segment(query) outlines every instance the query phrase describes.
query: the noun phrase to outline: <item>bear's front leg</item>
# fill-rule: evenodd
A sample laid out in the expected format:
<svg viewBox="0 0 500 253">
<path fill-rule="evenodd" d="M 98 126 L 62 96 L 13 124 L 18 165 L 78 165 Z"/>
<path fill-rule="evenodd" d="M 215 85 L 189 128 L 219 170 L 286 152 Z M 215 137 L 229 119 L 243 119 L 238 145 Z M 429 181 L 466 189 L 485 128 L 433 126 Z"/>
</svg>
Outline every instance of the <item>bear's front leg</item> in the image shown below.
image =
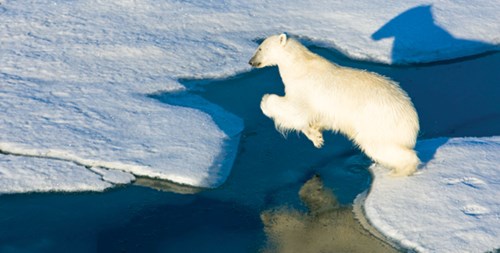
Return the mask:
<svg viewBox="0 0 500 253">
<path fill-rule="evenodd" d="M 260 105 L 260 107 L 264 115 L 270 118 L 273 118 L 273 115 L 271 109 L 272 106 L 269 103 L 269 98 L 275 97 L 279 97 L 277 95 L 271 94 L 265 94 L 262 98 Z"/>
<path fill-rule="evenodd" d="M 293 130 L 300 131 L 306 128 L 309 124 L 309 118 L 308 111 L 299 104 L 289 100 L 287 97 L 282 97 L 272 94 L 267 94 L 263 96 L 261 103 L 261 109 L 264 114 L 268 117 L 273 119 L 276 127 L 280 132 L 284 132 L 287 130 Z"/>
<path fill-rule="evenodd" d="M 324 142 L 324 141 L 321 129 L 319 126 L 314 125 L 310 125 L 307 128 L 302 130 L 302 131 L 307 138 L 313 142 L 313 144 L 316 148 L 320 148 L 323 146 Z"/>
</svg>

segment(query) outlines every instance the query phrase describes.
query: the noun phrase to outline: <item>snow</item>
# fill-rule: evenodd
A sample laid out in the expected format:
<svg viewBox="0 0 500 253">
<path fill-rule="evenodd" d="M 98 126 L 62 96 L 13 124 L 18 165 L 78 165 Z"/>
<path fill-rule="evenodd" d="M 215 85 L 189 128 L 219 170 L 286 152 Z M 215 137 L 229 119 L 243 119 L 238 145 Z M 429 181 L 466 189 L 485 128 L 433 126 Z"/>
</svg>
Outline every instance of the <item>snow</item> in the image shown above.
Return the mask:
<svg viewBox="0 0 500 253">
<path fill-rule="evenodd" d="M 127 171 L 139 175 L 162 178 L 181 183 L 209 187 L 218 185 L 227 174 L 218 170 L 230 171 L 228 166 L 224 167 L 220 154 L 226 152 L 225 145 L 230 137 L 236 138 L 238 131 L 237 126 L 224 132 L 214 124 L 210 116 L 202 112 L 187 108 L 168 107 L 144 96 L 129 94 L 114 90 L 107 90 L 91 85 L 82 84 L 66 85 L 56 81 L 23 80 L 15 77 L 4 75 L 4 80 L 11 85 L 5 88 L 0 103 L 5 110 L 0 120 L 3 126 L 0 150 L 7 153 L 66 160 L 93 167 L 97 166 Z M 213 110 L 226 115 L 228 124 L 241 125 L 240 121 L 227 113 Z M 227 152 L 235 152 L 235 147 L 229 147 Z"/>
<path fill-rule="evenodd" d="M 227 178 L 237 151 L 242 120 L 211 103 L 189 93 L 194 87 L 185 87 L 178 80 L 183 79 L 223 78 L 249 70 L 247 62 L 256 47 L 256 40 L 284 31 L 296 36 L 306 43 L 333 48 L 354 59 L 396 64 L 431 62 L 457 58 L 497 50 L 500 43 L 499 1 L 410 0 L 395 4 L 380 0 L 348 2 L 344 1 L 317 1 L 313 4 L 296 1 L 196 1 L 155 0 L 141 1 L 61 1 L 0 1 L 0 193 L 43 191 L 100 191 L 117 184 L 125 184 L 135 180 L 135 176 L 158 178 L 182 184 L 212 188 L 221 185 Z M 382 233 L 406 246 L 422 251 L 488 250 L 499 245 L 499 202 L 493 198 L 499 194 L 499 137 L 475 139 L 443 139 L 420 141 L 418 148 L 423 156 L 433 155 L 419 175 L 403 179 L 388 178 L 383 169 L 374 166 L 375 180 L 365 205 L 367 217 Z"/>
<path fill-rule="evenodd" d="M 101 177 L 101 176 L 83 167 L 71 162 L 30 157 L 6 155 L 0 156 L 0 193 L 21 193 L 39 191 L 39 192 L 56 191 L 101 191 L 114 185 Z"/>
<path fill-rule="evenodd" d="M 382 232 L 390 239 L 407 248 L 413 249 L 419 252 L 484 252 L 500 247 L 500 201 L 498 197 L 500 192 L 500 172 L 499 168 L 500 154 L 500 137 L 491 137 L 475 138 L 440 138 L 421 141 L 416 145 L 420 156 L 423 160 L 424 164 L 415 176 L 404 178 L 393 178 L 387 174 L 387 170 L 374 164 L 371 169 L 375 176 L 371 189 L 364 203 L 364 210 L 373 227 Z"/>
<path fill-rule="evenodd" d="M 169 56 L 177 50 L 167 53 L 156 44 L 172 44 L 167 41 L 156 41 L 155 36 L 161 36 L 161 31 L 151 34 L 141 26 L 123 26 L 122 19 L 129 20 L 138 12 L 124 10 L 123 17 L 119 6 L 113 11 L 115 6 L 103 6 L 102 10 L 94 10 L 96 3 L 86 3 L 48 2 L 24 3 L 9 1 L 2 3 L 2 30 L 0 38 L 4 51 L 1 55 L 0 128 L 0 149 L 3 153 L 72 161 L 84 166 L 122 170 L 137 175 L 166 179 L 178 183 L 206 187 L 217 187 L 226 179 L 236 152 L 239 135 L 242 125 L 241 120 L 215 106 L 205 103 L 212 115 L 196 109 L 167 105 L 148 96 L 152 93 L 162 91 L 178 92 L 184 89 L 174 78 L 175 74 L 167 68 L 174 66 Z M 225 126 L 217 126 L 213 118 L 225 118 Z"/>
</svg>

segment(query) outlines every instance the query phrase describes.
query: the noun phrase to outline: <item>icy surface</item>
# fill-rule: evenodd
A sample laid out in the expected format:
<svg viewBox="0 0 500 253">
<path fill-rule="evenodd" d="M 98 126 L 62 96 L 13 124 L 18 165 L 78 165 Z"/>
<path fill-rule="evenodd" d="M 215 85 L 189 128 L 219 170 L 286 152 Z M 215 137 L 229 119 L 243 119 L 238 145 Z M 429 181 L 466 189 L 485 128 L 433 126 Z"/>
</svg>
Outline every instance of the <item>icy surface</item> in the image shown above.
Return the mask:
<svg viewBox="0 0 500 253">
<path fill-rule="evenodd" d="M 7 85 L 3 91 L 0 105 L 5 109 L 0 121 L 3 126 L 1 134 L 0 150 L 13 154 L 52 158 L 73 161 L 86 166 L 96 166 L 127 171 L 133 174 L 167 179 L 179 183 L 208 187 L 213 187 L 223 182 L 229 170 L 231 164 L 223 166 L 225 158 L 230 160 L 237 147 L 226 145 L 231 137 L 237 139 L 238 129 L 241 123 L 238 118 L 218 110 L 222 114 L 226 114 L 227 123 L 236 126 L 227 133 L 221 130 L 206 113 L 192 109 L 169 106 L 143 96 L 125 93 L 115 89 L 102 89 L 103 85 L 81 84 L 65 84 L 54 81 L 49 82 L 29 80 L 4 76 Z"/>
<path fill-rule="evenodd" d="M 419 252 L 484 252 L 500 247 L 500 137 L 491 137 L 487 138 L 443 138 L 420 141 L 416 147 L 424 163 L 423 167 L 416 175 L 405 178 L 393 178 L 387 175 L 387 170 L 378 166 L 371 166 L 372 171 L 375 175 L 371 190 L 364 204 L 366 214 L 373 226 L 391 239 L 405 247 L 417 250 Z"/>
<path fill-rule="evenodd" d="M 135 178 L 132 174 L 118 170 L 112 169 L 108 169 L 97 167 L 92 167 L 91 170 L 98 174 L 102 176 L 102 180 L 115 184 L 127 184 L 135 180 Z"/>
<path fill-rule="evenodd" d="M 83 167 L 71 162 L 60 161 L 51 159 L 5 155 L 0 155 L 0 193 L 21 193 L 38 191 L 42 192 L 55 191 L 101 191 L 114 185 L 106 180 L 102 180 L 101 176 Z"/>
<path fill-rule="evenodd" d="M 247 62 L 256 46 L 255 40 L 280 32 L 286 31 L 314 44 L 335 48 L 354 58 L 390 63 L 403 63 L 441 60 L 494 50 L 500 41 L 498 15 L 500 5 L 495 1 L 478 1 L 463 3 L 452 1 L 433 1 L 432 8 L 427 1 L 407 1 L 394 5 L 380 0 L 349 3 L 342 1 L 319 1 L 314 4 L 276 0 L 265 4 L 253 1 L 97 1 L 0 1 L 0 151 L 5 154 L 25 155 L 70 161 L 82 166 L 115 169 L 136 175 L 161 178 L 184 184 L 206 187 L 217 187 L 225 181 L 236 153 L 239 135 L 242 128 L 241 120 L 197 97 L 192 97 L 193 103 L 205 107 L 195 109 L 164 103 L 150 96 L 159 92 L 181 92 L 187 89 L 178 82 L 178 78 L 197 78 L 226 77 L 249 69 Z M 14 175 L 21 164 L 4 168 Z M 413 40 L 431 36 L 433 40 Z M 28 161 L 39 161 L 50 162 L 29 157 Z M 32 179 L 25 177 L 27 185 Z M 58 174 L 57 168 L 50 173 Z M 24 163 L 21 156 L 17 162 Z"/>
</svg>

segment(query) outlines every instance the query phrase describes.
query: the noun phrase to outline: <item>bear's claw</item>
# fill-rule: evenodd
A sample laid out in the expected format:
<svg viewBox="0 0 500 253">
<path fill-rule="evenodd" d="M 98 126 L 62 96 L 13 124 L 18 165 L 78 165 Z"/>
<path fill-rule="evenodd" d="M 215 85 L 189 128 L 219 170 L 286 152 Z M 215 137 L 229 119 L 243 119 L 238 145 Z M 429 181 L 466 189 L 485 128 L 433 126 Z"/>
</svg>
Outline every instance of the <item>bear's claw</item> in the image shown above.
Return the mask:
<svg viewBox="0 0 500 253">
<path fill-rule="evenodd" d="M 323 136 L 320 128 L 316 126 L 312 126 L 312 125 L 308 128 L 302 131 L 308 139 L 312 141 L 314 146 L 317 148 L 321 148 L 323 146 L 324 142 Z"/>
</svg>

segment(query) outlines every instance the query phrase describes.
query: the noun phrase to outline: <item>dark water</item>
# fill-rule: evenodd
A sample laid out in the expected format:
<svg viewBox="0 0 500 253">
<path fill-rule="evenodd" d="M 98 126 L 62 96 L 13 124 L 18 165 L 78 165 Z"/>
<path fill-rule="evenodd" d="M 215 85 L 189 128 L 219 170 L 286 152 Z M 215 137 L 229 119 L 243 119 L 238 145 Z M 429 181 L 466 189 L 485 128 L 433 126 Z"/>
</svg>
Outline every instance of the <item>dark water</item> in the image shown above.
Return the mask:
<svg viewBox="0 0 500 253">
<path fill-rule="evenodd" d="M 241 117 L 245 122 L 245 128 L 242 134 L 239 151 L 230 176 L 225 184 L 217 189 L 204 191 L 194 194 L 178 194 L 137 186 L 120 187 L 101 193 L 83 193 L 71 194 L 57 193 L 10 195 L 0 195 L 0 252 L 256 252 L 264 245 L 265 237 L 259 215 L 264 210 L 282 205 L 304 210 L 298 199 L 297 193 L 301 185 L 314 174 L 320 174 L 327 186 L 332 188 L 341 203 L 350 204 L 356 195 L 369 187 L 370 176 L 366 169 L 371 162 L 341 136 L 330 134 L 325 137 L 326 146 L 318 150 L 303 136 L 292 133 L 285 138 L 275 130 L 272 121 L 263 116 L 259 108 L 260 99 L 264 93 L 283 94 L 283 88 L 276 68 L 268 68 L 243 74 L 224 80 L 181 80 L 188 87 L 199 87 L 189 92 L 180 94 L 156 94 L 151 96 L 165 103 L 187 106 L 184 101 L 200 96 Z M 421 122 L 421 139 L 440 136 L 479 136 L 500 135 L 500 70 L 500 54 L 489 54 L 452 61 L 430 64 L 399 67 L 353 61 L 331 51 L 320 48 L 311 49 L 341 65 L 365 69 L 386 75 L 399 82 L 412 98 L 419 113 Z"/>
</svg>

